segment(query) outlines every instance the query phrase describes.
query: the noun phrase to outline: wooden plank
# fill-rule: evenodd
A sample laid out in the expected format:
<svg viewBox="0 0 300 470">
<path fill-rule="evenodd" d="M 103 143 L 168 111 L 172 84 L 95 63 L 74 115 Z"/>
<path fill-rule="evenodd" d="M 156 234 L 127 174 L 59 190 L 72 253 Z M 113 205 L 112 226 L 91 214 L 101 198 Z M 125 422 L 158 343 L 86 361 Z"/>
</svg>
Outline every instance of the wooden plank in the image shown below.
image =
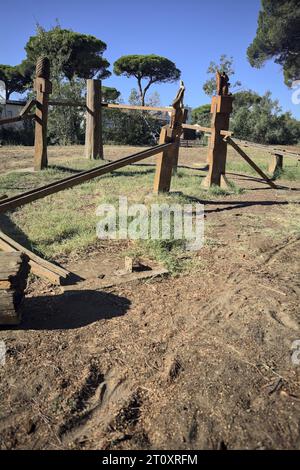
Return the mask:
<svg viewBox="0 0 300 470">
<path fill-rule="evenodd" d="M 31 267 L 31 270 L 34 274 L 47 280 L 54 284 L 60 285 L 68 281 L 68 280 L 72 275 L 72 273 L 41 258 L 12 239 L 2 232 L 0 232 L 0 249 L 4 251 L 9 253 L 14 252 L 22 252 L 26 254 L 30 260 L 29 263 Z"/>
<path fill-rule="evenodd" d="M 93 159 L 103 159 L 102 125 L 101 91 L 101 81 L 97 80 L 89 79 L 87 82 L 87 87 L 86 106 L 87 110 L 86 115 L 86 123 L 85 146 L 85 154 L 86 158 Z"/>
<path fill-rule="evenodd" d="M 0 270 L 3 274 L 1 275 L 4 276 L 6 270 L 6 278 L 0 281 L 0 325 L 14 325 L 19 323 L 21 319 L 21 313 L 20 308 L 24 298 L 24 291 L 27 284 L 27 280 L 30 269 L 28 256 L 23 253 L 0 253 Z"/>
<path fill-rule="evenodd" d="M 208 127 L 205 127 L 198 125 L 183 124 L 182 127 L 187 129 L 198 130 L 198 131 L 211 133 L 212 132 L 212 128 Z"/>
<path fill-rule="evenodd" d="M 198 125 L 183 124 L 182 127 L 188 129 L 197 130 L 202 132 L 211 133 L 212 133 L 213 129 L 209 127 L 206 127 Z M 225 136 L 232 136 L 234 133 L 230 131 L 226 130 L 221 130 L 220 133 L 220 135 Z"/>
<path fill-rule="evenodd" d="M 2 125 L 18 122 L 23 120 L 23 117 L 19 116 L 14 117 L 1 119 L 0 120 L 0 125 Z"/>
<path fill-rule="evenodd" d="M 2 213 L 16 208 L 33 201 L 43 198 L 47 196 L 83 183 L 84 182 L 111 172 L 130 164 L 137 162 L 155 155 L 159 153 L 163 150 L 173 145 L 172 143 L 167 143 L 162 145 L 158 145 L 147 150 L 142 151 L 107 164 L 88 170 L 82 172 L 49 184 L 45 186 L 31 190 L 27 192 L 0 201 L 0 213 Z"/>
<path fill-rule="evenodd" d="M 22 117 L 26 116 L 29 112 L 36 104 L 36 100 L 34 99 L 31 100 L 30 99 L 22 109 L 19 115 Z"/>
<path fill-rule="evenodd" d="M 102 106 L 105 107 L 113 109 L 123 109 L 134 110 L 149 111 L 153 111 L 169 113 L 172 112 L 173 108 L 171 107 L 154 107 L 150 106 L 132 105 L 119 104 L 107 103 L 102 103 Z"/>
<path fill-rule="evenodd" d="M 225 141 L 232 146 L 247 163 L 262 177 L 271 188 L 276 189 L 277 189 L 277 187 L 272 181 L 255 163 L 236 143 L 234 140 L 229 137 L 225 137 Z"/>
</svg>

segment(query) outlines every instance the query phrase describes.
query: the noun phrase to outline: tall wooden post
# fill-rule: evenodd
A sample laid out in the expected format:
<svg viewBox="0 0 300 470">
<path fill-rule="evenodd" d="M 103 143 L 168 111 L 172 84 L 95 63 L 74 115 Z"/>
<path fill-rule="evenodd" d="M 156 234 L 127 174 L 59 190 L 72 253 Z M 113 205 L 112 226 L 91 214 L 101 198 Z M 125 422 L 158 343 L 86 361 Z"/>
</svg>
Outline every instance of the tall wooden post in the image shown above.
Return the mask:
<svg viewBox="0 0 300 470">
<path fill-rule="evenodd" d="M 101 80 L 87 79 L 87 89 L 86 104 L 87 108 L 86 119 L 85 151 L 86 158 L 95 159 L 103 159 L 102 123 L 102 108 L 101 103 L 102 99 L 101 88 Z"/>
<path fill-rule="evenodd" d="M 284 155 L 275 153 L 271 155 L 271 160 L 269 166 L 268 171 L 272 176 L 272 178 L 276 179 L 277 177 L 283 169 L 283 156 Z"/>
<path fill-rule="evenodd" d="M 186 123 L 188 113 L 188 109 L 182 109 L 182 115 L 177 116 L 177 122 L 179 119 L 180 123 L 180 126 L 176 133 L 174 133 L 175 144 L 173 152 L 173 173 L 176 173 L 177 171 L 179 155 L 180 145 L 180 139 L 182 132 L 182 124 Z"/>
<path fill-rule="evenodd" d="M 217 83 L 218 95 L 213 97 L 211 106 L 212 120 L 211 125 L 212 131 L 208 151 L 208 157 L 207 162 L 209 165 L 209 172 L 202 185 L 209 188 L 213 185 L 222 186 L 227 186 L 225 175 L 226 171 L 227 148 L 227 144 L 220 132 L 222 130 L 229 130 L 230 115 L 232 110 L 233 97 L 228 92 L 229 82 L 226 74 L 221 75 L 218 72 L 217 77 Z"/>
<path fill-rule="evenodd" d="M 177 169 L 178 157 L 180 141 L 180 137 L 182 133 L 182 125 L 187 116 L 187 112 L 183 107 L 183 100 L 185 88 L 183 82 L 181 82 L 181 86 L 173 103 L 173 110 L 169 126 L 164 126 L 161 131 L 159 144 L 174 142 L 173 146 L 165 150 L 160 154 L 157 155 L 156 164 L 156 172 L 154 180 L 154 193 L 163 192 L 168 192 L 170 189 L 172 175 L 173 171 Z"/>
<path fill-rule="evenodd" d="M 34 81 L 34 89 L 36 93 L 36 102 L 35 125 L 35 139 L 34 168 L 35 172 L 41 170 L 47 167 L 48 162 L 47 157 L 47 132 L 48 110 L 48 106 L 49 96 L 52 91 L 52 85 L 49 79 L 50 77 L 50 63 L 48 58 L 44 57 L 37 60 L 36 71 L 36 77 Z"/>
</svg>

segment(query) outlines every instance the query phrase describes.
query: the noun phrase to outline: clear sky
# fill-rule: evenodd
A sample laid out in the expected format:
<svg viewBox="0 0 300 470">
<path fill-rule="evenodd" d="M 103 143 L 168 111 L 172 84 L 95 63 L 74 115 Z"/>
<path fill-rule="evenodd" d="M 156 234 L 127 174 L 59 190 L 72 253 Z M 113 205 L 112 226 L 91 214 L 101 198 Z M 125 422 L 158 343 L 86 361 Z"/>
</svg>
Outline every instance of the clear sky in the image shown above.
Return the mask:
<svg viewBox="0 0 300 470">
<path fill-rule="evenodd" d="M 255 36 L 260 5 L 260 0 L 180 0 L 54 0 L 47 2 L 43 0 L 13 0 L 0 3 L 0 63 L 16 65 L 25 57 L 24 46 L 30 35 L 35 34 L 35 26 L 37 22 L 48 29 L 55 24 L 57 19 L 62 27 L 71 29 L 78 32 L 95 35 L 107 44 L 107 50 L 104 55 L 111 64 L 122 55 L 133 54 L 156 54 L 164 56 L 175 62 L 180 70 L 187 89 L 186 93 L 185 104 L 195 107 L 211 100 L 203 93 L 202 86 L 207 77 L 206 73 L 210 60 L 217 61 L 222 53 L 234 57 L 236 74 L 236 78 L 242 82 L 244 88 L 252 89 L 260 93 L 270 90 L 279 101 L 284 110 L 291 110 L 296 117 L 300 119 L 300 105 L 292 104 L 292 91 L 285 86 L 281 68 L 272 61 L 260 70 L 252 68 L 247 61 L 246 51 Z M 135 80 L 113 75 L 103 83 L 107 86 L 113 86 L 120 90 L 124 101 L 127 102 L 130 91 L 136 85 Z M 177 90 L 178 84 L 152 85 L 150 92 L 156 90 L 160 95 L 162 105 L 169 105 Z"/>
</svg>

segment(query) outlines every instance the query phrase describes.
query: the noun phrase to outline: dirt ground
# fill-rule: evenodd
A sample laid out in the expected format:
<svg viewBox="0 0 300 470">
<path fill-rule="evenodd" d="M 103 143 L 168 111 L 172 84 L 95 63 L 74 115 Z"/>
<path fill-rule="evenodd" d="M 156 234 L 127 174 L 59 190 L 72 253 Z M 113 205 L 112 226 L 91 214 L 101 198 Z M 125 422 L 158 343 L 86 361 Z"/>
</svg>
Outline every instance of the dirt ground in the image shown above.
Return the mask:
<svg viewBox="0 0 300 470">
<path fill-rule="evenodd" d="M 299 182 L 279 181 L 283 189 L 274 190 L 258 179 L 243 175 L 230 174 L 230 178 L 239 186 L 246 189 L 245 193 L 205 202 L 207 242 L 198 253 L 199 269 L 174 278 L 166 277 L 139 281 L 104 289 L 69 290 L 63 294 L 62 289 L 36 279 L 30 281 L 24 306 L 23 319 L 21 326 L 0 329 L 0 340 L 5 341 L 7 352 L 5 365 L 0 367 L 0 449 L 295 449 L 300 449 L 300 368 L 291 359 L 293 342 L 300 339 L 299 293 L 300 235 L 293 227 L 299 214 Z M 121 262 L 116 254 L 118 247 L 113 245 L 91 247 L 82 259 L 61 259 L 63 265 L 72 269 L 78 262 L 83 263 L 86 273 L 92 272 L 111 262 L 116 269 Z M 32 149 L 28 149 L 28 159 L 19 160 L 13 152 L 3 171 L 30 166 Z M 197 149 L 192 149 L 182 162 L 204 165 Z M 76 156 L 76 150 L 69 148 L 70 156 Z"/>
</svg>

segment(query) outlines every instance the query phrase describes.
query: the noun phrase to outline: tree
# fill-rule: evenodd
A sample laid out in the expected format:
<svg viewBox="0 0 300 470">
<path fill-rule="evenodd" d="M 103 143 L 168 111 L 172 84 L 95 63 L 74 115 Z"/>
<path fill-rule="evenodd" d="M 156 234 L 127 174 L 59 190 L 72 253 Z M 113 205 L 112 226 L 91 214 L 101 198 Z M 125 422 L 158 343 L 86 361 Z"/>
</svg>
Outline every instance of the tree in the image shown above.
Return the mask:
<svg viewBox="0 0 300 470">
<path fill-rule="evenodd" d="M 229 76 L 234 76 L 235 72 L 233 68 L 233 57 L 227 57 L 224 53 L 220 58 L 219 65 L 212 61 L 209 66 L 207 72 L 209 75 L 213 76 L 205 82 L 203 86 L 204 92 L 209 96 L 213 96 L 216 92 L 216 80 L 215 76 L 217 71 L 224 72 Z M 233 88 L 242 86 L 240 81 L 237 81 L 230 86 Z"/>
<path fill-rule="evenodd" d="M 260 68 L 264 65 L 267 60 L 275 58 L 275 63 L 279 64 L 283 67 L 285 83 L 290 87 L 293 81 L 300 78 L 300 5 L 299 0 L 262 0 L 262 8 L 259 14 L 257 31 L 255 39 L 249 47 L 247 53 L 249 62 L 253 67 Z"/>
<path fill-rule="evenodd" d="M 66 145 L 78 144 L 84 142 L 84 125 L 85 121 L 84 116 L 84 110 L 76 107 L 60 106 L 53 106 L 49 112 L 48 121 L 48 139 L 51 144 Z M 73 78 L 71 82 L 54 80 L 53 83 L 53 87 L 52 98 L 55 100 L 70 101 L 79 101 L 83 98 L 86 88 L 85 80 Z"/>
<path fill-rule="evenodd" d="M 137 79 L 140 98 L 143 107 L 145 104 L 145 96 L 148 90 L 153 83 L 163 83 L 176 81 L 180 78 L 181 74 L 180 70 L 176 68 L 176 66 L 173 62 L 166 58 L 151 54 L 153 55 L 129 55 L 120 57 L 114 64 L 114 73 L 117 75 L 123 75 L 127 77 L 134 77 Z M 147 81 L 143 88 L 143 80 Z"/>
<path fill-rule="evenodd" d="M 110 73 L 107 69 L 109 62 L 102 56 L 107 47 L 105 43 L 93 36 L 82 34 L 65 29 L 63 29 L 58 25 L 47 31 L 39 25 L 37 25 L 37 34 L 30 37 L 25 47 L 28 62 L 35 65 L 39 56 L 47 56 L 51 64 L 52 76 L 57 76 L 62 75 L 70 81 L 76 76 L 80 78 L 88 79 L 93 78 L 101 79 L 109 77 Z"/>
<path fill-rule="evenodd" d="M 121 94 L 116 88 L 112 87 L 102 86 L 102 101 L 110 103 L 116 103 L 118 100 Z"/>
<path fill-rule="evenodd" d="M 192 110 L 192 124 L 198 124 L 206 127 L 210 125 L 211 117 L 211 106 L 210 104 L 207 104 L 200 106 Z"/>
<path fill-rule="evenodd" d="M 261 96 L 250 90 L 235 95 L 234 106 L 231 122 L 231 129 L 236 137 L 254 142 L 265 144 L 278 144 L 285 145 L 298 143 L 300 139 L 300 123 L 292 117 L 291 113 L 283 113 L 279 105 L 278 100 L 273 100 L 270 91 Z"/>
<path fill-rule="evenodd" d="M 28 86 L 32 80 L 31 76 L 32 74 L 32 68 L 26 66 L 25 68 L 25 63 L 15 66 L 6 65 L 0 64 L 0 79 L 5 83 L 6 89 L 6 100 L 9 100 L 11 94 L 15 92 L 20 93 L 25 92 Z"/>
<path fill-rule="evenodd" d="M 140 96 L 138 92 L 135 88 L 132 88 L 128 100 L 129 104 L 132 105 L 139 106 L 141 105 L 141 101 Z"/>
</svg>

